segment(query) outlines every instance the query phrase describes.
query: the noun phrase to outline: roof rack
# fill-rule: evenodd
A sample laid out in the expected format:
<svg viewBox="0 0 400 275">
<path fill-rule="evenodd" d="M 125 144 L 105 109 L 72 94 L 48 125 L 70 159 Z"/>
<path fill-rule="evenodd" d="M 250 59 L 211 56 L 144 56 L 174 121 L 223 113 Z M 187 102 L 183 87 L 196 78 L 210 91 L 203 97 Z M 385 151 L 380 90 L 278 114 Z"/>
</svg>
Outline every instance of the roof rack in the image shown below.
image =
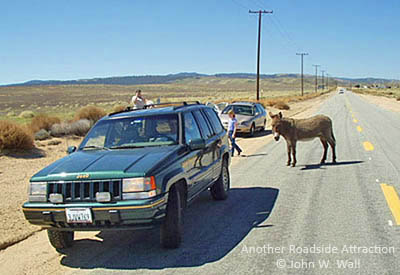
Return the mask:
<svg viewBox="0 0 400 275">
<path fill-rule="evenodd" d="M 253 105 L 258 103 L 259 102 L 245 101 L 241 100 L 243 101 L 234 101 L 231 103 L 244 103 L 253 104 Z"/>
<path fill-rule="evenodd" d="M 170 107 L 168 106 L 173 106 L 175 110 L 176 109 L 182 107 L 184 107 L 192 105 L 198 105 L 202 104 L 198 101 L 184 101 L 182 102 L 169 102 L 154 104 L 148 104 L 144 106 L 144 109 L 155 108 L 163 106 Z"/>
<path fill-rule="evenodd" d="M 138 111 L 143 110 L 160 107 L 164 106 L 166 107 L 170 107 L 168 106 L 174 107 L 174 110 L 183 107 L 195 105 L 199 105 L 202 104 L 198 101 L 185 101 L 181 102 L 169 102 L 154 104 L 148 104 L 141 108 L 136 109 L 129 106 L 124 110 L 119 111 L 108 114 L 108 116 L 110 116 L 121 113 L 133 111 Z"/>
</svg>

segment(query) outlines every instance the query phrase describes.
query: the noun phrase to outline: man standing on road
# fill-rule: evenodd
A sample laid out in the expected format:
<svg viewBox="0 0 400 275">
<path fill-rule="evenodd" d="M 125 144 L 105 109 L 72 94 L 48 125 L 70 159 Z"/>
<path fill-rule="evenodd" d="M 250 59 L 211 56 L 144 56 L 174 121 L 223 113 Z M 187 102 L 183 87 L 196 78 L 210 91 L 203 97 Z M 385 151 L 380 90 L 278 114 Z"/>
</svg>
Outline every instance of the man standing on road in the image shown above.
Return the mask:
<svg viewBox="0 0 400 275">
<path fill-rule="evenodd" d="M 234 155 L 235 149 L 237 150 L 239 157 L 242 151 L 242 150 L 237 144 L 235 140 L 236 138 L 236 134 L 238 123 L 237 119 L 235 118 L 235 114 L 233 110 L 231 110 L 228 112 L 229 118 L 228 131 L 228 135 L 231 142 L 232 148 L 232 158 Z"/>
<path fill-rule="evenodd" d="M 131 104 L 133 105 L 134 109 L 143 109 L 147 102 L 147 101 L 143 96 L 142 98 L 141 90 L 139 89 L 135 91 L 135 96 L 133 96 L 131 100 Z"/>
</svg>

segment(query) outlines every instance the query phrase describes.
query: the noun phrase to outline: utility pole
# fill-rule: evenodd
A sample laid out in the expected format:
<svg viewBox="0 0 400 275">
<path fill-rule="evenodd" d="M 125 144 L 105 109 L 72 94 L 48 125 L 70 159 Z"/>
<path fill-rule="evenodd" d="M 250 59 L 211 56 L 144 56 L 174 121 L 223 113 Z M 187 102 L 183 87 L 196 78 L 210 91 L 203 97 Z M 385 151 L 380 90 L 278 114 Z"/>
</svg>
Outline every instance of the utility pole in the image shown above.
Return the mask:
<svg viewBox="0 0 400 275">
<path fill-rule="evenodd" d="M 274 12 L 272 11 L 268 11 L 264 10 L 254 11 L 249 10 L 249 13 L 258 14 L 259 18 L 258 35 L 258 41 L 257 60 L 257 73 L 256 94 L 257 92 L 256 97 L 257 101 L 259 101 L 260 93 L 259 89 L 260 87 L 259 83 L 260 73 L 260 55 L 261 37 L 261 22 L 262 14 L 271 14 Z"/>
<path fill-rule="evenodd" d="M 328 81 L 326 81 L 327 85 L 327 89 L 329 90 L 329 75 L 327 72 L 326 76 L 326 80 Z"/>
<path fill-rule="evenodd" d="M 322 78 L 322 87 L 324 91 L 325 89 L 325 81 L 324 76 L 325 70 L 321 70 Z"/>
<path fill-rule="evenodd" d="M 304 81 L 303 66 L 303 57 L 306 55 L 308 55 L 308 53 L 297 53 L 295 54 L 301 56 L 301 96 L 305 95 L 304 94 Z"/>
<path fill-rule="evenodd" d="M 322 66 L 320 65 L 311 65 L 315 67 L 315 92 L 317 92 L 318 86 L 318 67 Z"/>
</svg>

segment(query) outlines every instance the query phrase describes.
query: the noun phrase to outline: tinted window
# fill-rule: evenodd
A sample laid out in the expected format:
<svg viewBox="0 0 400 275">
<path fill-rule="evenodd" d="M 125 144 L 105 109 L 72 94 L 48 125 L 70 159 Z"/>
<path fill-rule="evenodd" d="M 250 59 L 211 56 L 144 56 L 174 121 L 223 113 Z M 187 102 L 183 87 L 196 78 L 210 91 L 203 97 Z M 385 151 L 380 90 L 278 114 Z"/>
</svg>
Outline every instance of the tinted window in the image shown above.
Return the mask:
<svg viewBox="0 0 400 275">
<path fill-rule="evenodd" d="M 132 117 L 117 119 L 102 120 L 94 126 L 82 143 L 80 148 L 87 146 L 92 146 L 107 147 L 113 149 L 133 148 L 138 147 L 157 146 L 178 144 L 178 119 L 177 115 L 162 115 L 158 116 L 154 116 Z"/>
<path fill-rule="evenodd" d="M 191 140 L 200 139 L 202 138 L 196 122 L 192 114 L 193 113 L 185 113 L 184 116 L 184 130 L 185 140 L 186 144 L 189 144 Z"/>
<path fill-rule="evenodd" d="M 263 113 L 264 111 L 264 107 L 263 109 L 262 105 L 258 104 L 259 105 L 256 105 L 258 110 L 259 110 L 260 113 Z"/>
<path fill-rule="evenodd" d="M 203 119 L 207 124 L 209 129 L 210 129 L 212 136 L 216 134 L 217 133 L 215 129 L 212 125 L 210 121 L 210 119 L 206 114 L 204 111 L 206 110 L 204 109 L 202 109 L 201 114 L 203 118 Z"/>
<path fill-rule="evenodd" d="M 213 135 L 205 119 L 199 110 L 195 111 L 194 110 L 194 115 L 196 119 L 199 124 L 203 137 L 203 138 L 207 139 L 211 137 Z"/>
<path fill-rule="evenodd" d="M 254 109 L 252 106 L 244 105 L 229 105 L 224 109 L 222 113 L 225 114 L 227 114 L 230 110 L 234 109 L 232 110 L 236 113 L 235 114 L 239 115 L 254 116 Z"/>
<path fill-rule="evenodd" d="M 219 118 L 215 111 L 211 109 L 205 109 L 205 113 L 206 113 L 214 129 L 218 134 L 222 132 L 223 131 L 223 127 Z"/>
</svg>

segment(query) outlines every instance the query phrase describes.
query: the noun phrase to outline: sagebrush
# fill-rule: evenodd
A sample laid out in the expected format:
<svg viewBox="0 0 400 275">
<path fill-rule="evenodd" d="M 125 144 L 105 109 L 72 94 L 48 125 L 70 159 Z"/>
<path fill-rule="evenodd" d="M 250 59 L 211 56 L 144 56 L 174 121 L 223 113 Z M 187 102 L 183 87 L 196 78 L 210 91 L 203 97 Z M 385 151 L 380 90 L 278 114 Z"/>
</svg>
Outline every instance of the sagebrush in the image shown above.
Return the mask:
<svg viewBox="0 0 400 275">
<path fill-rule="evenodd" d="M 82 108 L 76 113 L 75 120 L 77 121 L 82 119 L 86 119 L 94 123 L 106 115 L 106 112 L 101 108 L 94 106 L 87 106 Z"/>
<path fill-rule="evenodd" d="M 0 150 L 6 150 L 4 149 L 15 150 L 23 150 L 32 149 L 34 146 L 34 140 L 33 136 L 29 130 L 25 127 L 19 125 L 15 123 L 3 120 L 0 120 Z"/>
<path fill-rule="evenodd" d="M 45 131 L 50 131 L 51 127 L 55 124 L 57 124 L 61 123 L 61 121 L 58 117 L 52 116 L 50 116 L 46 114 L 39 114 L 33 118 L 29 126 L 33 133 L 35 133 L 42 129 L 47 130 Z"/>
</svg>

